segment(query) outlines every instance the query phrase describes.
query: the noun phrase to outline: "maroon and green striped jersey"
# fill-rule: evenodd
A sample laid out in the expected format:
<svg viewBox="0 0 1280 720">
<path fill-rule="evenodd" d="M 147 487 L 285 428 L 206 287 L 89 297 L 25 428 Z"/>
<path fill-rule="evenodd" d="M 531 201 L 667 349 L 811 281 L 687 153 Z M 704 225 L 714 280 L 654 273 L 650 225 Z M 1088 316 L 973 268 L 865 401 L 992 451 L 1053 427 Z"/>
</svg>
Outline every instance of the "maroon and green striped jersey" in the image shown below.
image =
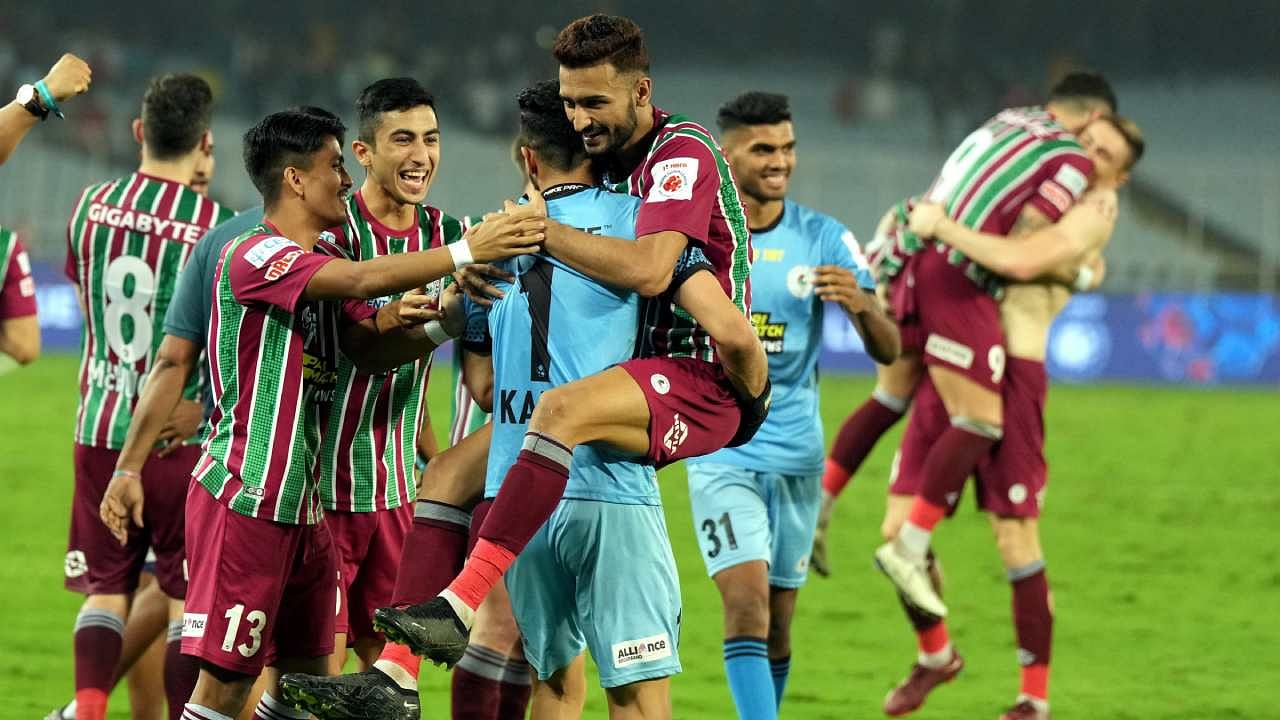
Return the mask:
<svg viewBox="0 0 1280 720">
<path fill-rule="evenodd" d="M 969 135 L 953 152 L 922 199 L 945 205 L 949 218 L 977 231 L 1007 236 L 1025 207 L 1034 207 L 1055 223 L 1086 190 L 1094 166 L 1076 139 L 1041 107 L 1005 109 Z M 881 277 L 896 274 L 908 257 L 928 245 L 905 227 L 913 198 L 897 205 L 892 249 L 881 256 Z M 936 251 L 948 253 L 950 263 L 962 269 L 968 277 L 996 296 L 1002 295 L 1004 279 L 971 261 L 957 250 L 936 243 Z"/>
<path fill-rule="evenodd" d="M 249 516 L 286 524 L 315 524 L 323 516 L 315 474 L 324 420 L 334 396 L 339 353 L 337 325 L 342 322 L 361 322 L 377 311 L 364 301 L 316 301 L 304 299 L 305 287 L 320 268 L 338 258 L 305 249 L 266 222 L 235 239 L 224 248 L 214 276 L 211 318 L 207 348 L 215 410 L 194 479 L 231 510 Z"/>
<path fill-rule="evenodd" d="M 122 448 L 140 388 L 163 336 L 163 321 L 179 275 L 199 237 L 235 213 L 179 183 L 136 172 L 122 178 L 91 186 L 82 192 L 68 224 L 68 252 L 65 267 L 66 276 L 77 285 L 85 315 L 80 368 L 80 392 L 75 435 L 77 443 L 111 449 Z M 191 398 L 201 380 L 198 373 L 186 391 Z"/>
<path fill-rule="evenodd" d="M 15 233 L 0 226 L 0 320 L 29 316 L 37 314 L 36 290 L 27 251 Z"/>
<path fill-rule="evenodd" d="M 321 500 L 325 509 L 349 512 L 367 512 L 395 508 L 415 498 L 414 466 L 417 436 L 426 409 L 425 390 L 431 363 L 430 355 L 386 373 L 361 374 L 344 355 L 338 361 L 335 397 L 325 421 L 317 472 Z M 428 250 L 461 239 L 465 224 L 430 206 L 417 206 L 417 221 L 411 228 L 397 230 L 380 223 L 369 210 L 359 191 L 349 201 L 347 225 L 334 231 L 332 243 L 342 255 L 358 262 L 390 254 Z M 375 310 L 399 298 L 399 294 L 366 301 Z"/>
<path fill-rule="evenodd" d="M 722 151 L 709 131 L 681 115 L 672 115 L 655 107 L 653 140 L 644 158 L 623 182 L 611 182 L 613 191 L 629 193 L 642 199 L 635 230 L 636 237 L 672 230 L 683 234 L 702 250 L 727 296 L 745 315 L 750 316 L 750 267 L 752 255 L 747 216 L 730 169 Z M 693 357 L 709 361 L 716 360 L 715 346 L 707 332 L 676 304 L 670 293 L 646 300 L 642 308 L 640 354 L 648 356 Z"/>
</svg>

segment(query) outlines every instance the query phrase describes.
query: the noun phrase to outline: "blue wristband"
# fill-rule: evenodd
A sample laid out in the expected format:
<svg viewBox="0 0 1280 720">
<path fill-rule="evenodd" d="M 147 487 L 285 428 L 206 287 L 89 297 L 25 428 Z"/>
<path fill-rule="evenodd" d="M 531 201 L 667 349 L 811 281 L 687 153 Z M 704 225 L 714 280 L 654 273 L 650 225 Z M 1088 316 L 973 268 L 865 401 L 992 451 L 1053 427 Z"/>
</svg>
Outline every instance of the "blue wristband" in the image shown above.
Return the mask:
<svg viewBox="0 0 1280 720">
<path fill-rule="evenodd" d="M 61 119 L 66 119 L 57 103 L 52 96 L 45 82 L 41 80 L 34 85 L 47 109 Z"/>
<path fill-rule="evenodd" d="M 415 469 L 420 473 L 425 472 L 429 460 L 419 453 L 415 458 Z"/>
</svg>

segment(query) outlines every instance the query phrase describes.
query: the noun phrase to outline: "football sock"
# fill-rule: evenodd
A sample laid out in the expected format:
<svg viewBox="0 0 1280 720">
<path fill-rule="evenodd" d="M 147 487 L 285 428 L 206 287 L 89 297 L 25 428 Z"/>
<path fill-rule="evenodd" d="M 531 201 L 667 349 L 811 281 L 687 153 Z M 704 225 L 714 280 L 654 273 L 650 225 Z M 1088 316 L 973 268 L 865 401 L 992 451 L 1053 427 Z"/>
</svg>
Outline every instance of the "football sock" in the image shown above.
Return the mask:
<svg viewBox="0 0 1280 720">
<path fill-rule="evenodd" d="M 946 508 L 935 505 L 922 497 L 916 496 L 907 519 L 899 529 L 897 540 L 899 546 L 905 550 L 908 556 L 919 561 L 925 561 L 929 552 L 932 531 L 946 514 Z"/>
<path fill-rule="evenodd" d="M 502 691 L 501 682 L 506 656 L 494 650 L 473 643 L 468 645 L 463 656 L 452 671 L 451 690 L 451 716 L 453 720 L 496 720 Z"/>
<path fill-rule="evenodd" d="M 170 720 L 180 720 L 184 705 L 191 696 L 199 676 L 199 659 L 193 656 L 183 655 L 181 651 L 181 640 L 183 624 L 180 619 L 169 623 L 167 637 L 163 675 L 165 693 L 167 700 Z"/>
<path fill-rule="evenodd" d="M 417 691 L 420 666 L 420 658 L 413 654 L 408 646 L 387 641 L 373 667 L 385 675 L 403 690 Z"/>
<path fill-rule="evenodd" d="M 461 569 L 465 555 L 471 514 L 461 508 L 444 503 L 427 500 L 418 500 L 415 505 L 415 517 L 411 528 L 404 542 L 392 600 L 392 606 L 402 607 L 427 601 L 438 594 Z"/>
<path fill-rule="evenodd" d="M 941 621 L 937 621 L 929 627 L 917 630 L 918 650 L 918 663 L 924 667 L 936 669 L 946 665 L 953 658 L 953 650 L 945 623 Z"/>
<path fill-rule="evenodd" d="M 954 417 L 951 426 L 944 430 L 927 454 L 922 468 L 923 486 L 919 495 L 936 506 L 946 508 L 952 504 L 981 458 L 986 455 L 999 437 L 999 429 Z"/>
<path fill-rule="evenodd" d="M 253 715 L 253 720 L 307 720 L 310 716 L 309 712 L 297 710 L 292 707 L 278 701 L 269 694 L 265 692 L 261 697 Z"/>
<path fill-rule="evenodd" d="M 767 653 L 766 639 L 746 636 L 725 639 L 723 647 L 725 668 L 729 686 L 740 720 L 776 720 L 778 715 L 776 691 L 770 677 L 770 665 Z"/>
<path fill-rule="evenodd" d="M 203 706 L 192 703 L 185 703 L 181 716 L 182 720 L 233 720 L 228 716 Z"/>
<path fill-rule="evenodd" d="M 785 688 L 788 678 L 791 666 L 791 655 L 774 659 L 770 659 L 770 667 L 775 693 L 776 707 L 780 708 Z"/>
<path fill-rule="evenodd" d="M 833 497 L 838 496 L 869 454 L 882 435 L 901 419 L 908 405 L 908 401 L 877 391 L 848 417 L 841 426 L 834 441 L 823 478 L 823 487 Z"/>
<path fill-rule="evenodd" d="M 504 668 L 501 686 L 501 697 L 496 720 L 524 720 L 530 700 L 532 685 L 532 676 L 530 666 L 523 660 L 509 658 Z"/>
<path fill-rule="evenodd" d="M 1030 698 L 1044 701 L 1048 700 L 1048 679 L 1051 648 L 1053 617 L 1050 605 L 1049 591 L 1043 560 L 1009 571 L 1008 575 L 1012 585 L 1012 605 L 1021 674 L 1021 694 Z"/>
<path fill-rule="evenodd" d="M 87 608 L 81 610 L 75 621 L 74 642 L 76 694 L 76 720 L 105 720 L 108 695 L 113 687 L 123 642 L 124 619 L 108 610 Z"/>
<path fill-rule="evenodd" d="M 555 440 L 535 432 L 527 432 L 516 462 L 509 470 L 481 528 L 480 538 L 458 577 L 449 586 L 449 591 L 473 611 L 477 607 L 537 531 L 542 527 L 558 505 L 567 483 L 572 454 L 571 450 Z"/>
</svg>

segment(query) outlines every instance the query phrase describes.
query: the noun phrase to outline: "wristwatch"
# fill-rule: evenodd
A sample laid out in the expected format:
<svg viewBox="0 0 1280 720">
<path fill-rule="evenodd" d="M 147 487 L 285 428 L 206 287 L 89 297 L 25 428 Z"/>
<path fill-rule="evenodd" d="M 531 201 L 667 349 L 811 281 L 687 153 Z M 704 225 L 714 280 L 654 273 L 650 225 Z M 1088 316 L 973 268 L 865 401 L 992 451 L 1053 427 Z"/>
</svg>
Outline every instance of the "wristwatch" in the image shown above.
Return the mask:
<svg viewBox="0 0 1280 720">
<path fill-rule="evenodd" d="M 22 84 L 18 90 L 15 101 L 22 106 L 29 112 L 43 121 L 48 117 L 49 111 L 42 103 L 39 93 L 33 84 Z"/>
</svg>

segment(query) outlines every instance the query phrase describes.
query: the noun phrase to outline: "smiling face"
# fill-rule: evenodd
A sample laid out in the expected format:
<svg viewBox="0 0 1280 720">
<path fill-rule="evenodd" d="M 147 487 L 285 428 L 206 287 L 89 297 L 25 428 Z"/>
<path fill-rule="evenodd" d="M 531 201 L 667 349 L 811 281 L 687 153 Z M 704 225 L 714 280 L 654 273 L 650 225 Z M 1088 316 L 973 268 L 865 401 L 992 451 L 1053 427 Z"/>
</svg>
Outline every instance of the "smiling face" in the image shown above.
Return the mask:
<svg viewBox="0 0 1280 720">
<path fill-rule="evenodd" d="M 402 204 L 419 204 L 423 202 L 435 177 L 440 158 L 440 134 L 437 116 L 433 108 L 427 105 L 420 105 L 403 111 L 388 111 L 380 115 L 374 142 L 353 141 L 353 150 L 359 162 L 366 170 L 370 179 L 386 194 Z"/>
<path fill-rule="evenodd" d="M 286 179 L 295 187 L 299 188 L 302 201 L 310 212 L 326 227 L 336 226 L 344 222 L 352 181 L 344 166 L 342 149 L 336 136 L 328 136 L 319 150 L 310 156 L 310 166 L 305 168 L 296 166 L 286 169 L 294 174 L 293 179 L 286 175 Z"/>
<path fill-rule="evenodd" d="M 795 166 L 795 136 L 792 121 L 784 121 L 774 124 L 744 125 L 733 128 L 724 134 L 724 152 L 733 170 L 739 188 L 743 193 L 760 202 L 777 201 L 785 198 L 789 187 L 789 180 Z"/>
<path fill-rule="evenodd" d="M 561 66 L 559 71 L 560 93 L 567 115 L 575 130 L 581 134 L 588 154 L 598 156 L 616 154 L 633 140 L 639 125 L 639 112 L 649 112 L 651 84 L 649 78 L 638 72 L 620 72 L 610 63 L 606 62 L 582 68 L 569 68 Z"/>
</svg>

